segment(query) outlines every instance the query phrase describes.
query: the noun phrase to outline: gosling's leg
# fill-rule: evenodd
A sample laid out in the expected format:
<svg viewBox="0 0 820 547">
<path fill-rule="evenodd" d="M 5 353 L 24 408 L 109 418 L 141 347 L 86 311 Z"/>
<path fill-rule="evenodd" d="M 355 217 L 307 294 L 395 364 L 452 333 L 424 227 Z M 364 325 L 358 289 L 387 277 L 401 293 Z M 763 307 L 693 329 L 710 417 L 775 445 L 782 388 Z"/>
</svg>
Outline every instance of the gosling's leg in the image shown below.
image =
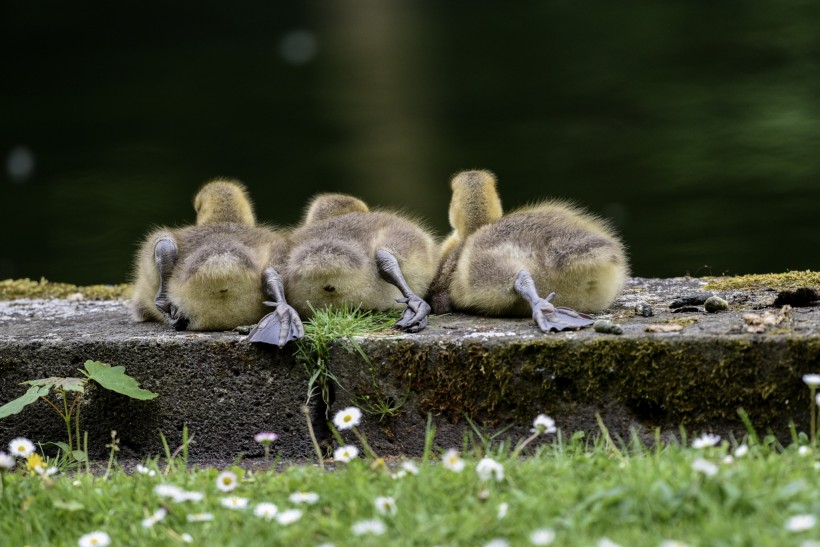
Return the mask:
<svg viewBox="0 0 820 547">
<path fill-rule="evenodd" d="M 590 326 L 593 322 L 591 316 L 563 307 L 555 307 L 551 302 L 555 296 L 554 291 L 543 299 L 538 295 L 532 276 L 525 269 L 518 273 L 514 283 L 514 290 L 531 305 L 533 313 L 532 317 L 543 332 L 570 330 L 575 330 Z"/>
<path fill-rule="evenodd" d="M 417 332 L 426 327 L 431 306 L 412 291 L 406 281 L 401 271 L 397 260 L 392 254 L 384 250 L 378 250 L 375 255 L 379 274 L 385 281 L 397 287 L 401 291 L 403 298 L 396 299 L 397 302 L 406 303 L 407 307 L 399 320 L 393 327 L 410 332 Z"/>
<path fill-rule="evenodd" d="M 262 274 L 263 291 L 271 300 L 263 304 L 273 307 L 273 311 L 262 318 L 249 334 L 249 341 L 276 345 L 280 348 L 284 347 L 289 341 L 298 339 L 304 336 L 304 329 L 298 314 L 285 300 L 283 283 L 281 277 L 274 268 L 270 267 L 264 270 Z"/>
<path fill-rule="evenodd" d="M 187 328 L 189 320 L 182 315 L 174 304 L 169 299 L 167 293 L 168 282 L 170 278 L 178 257 L 178 249 L 173 239 L 167 238 L 162 238 L 156 243 L 154 251 L 156 265 L 159 273 L 160 281 L 160 286 L 154 301 L 157 308 L 163 315 L 171 326 L 176 330 L 181 331 Z"/>
</svg>

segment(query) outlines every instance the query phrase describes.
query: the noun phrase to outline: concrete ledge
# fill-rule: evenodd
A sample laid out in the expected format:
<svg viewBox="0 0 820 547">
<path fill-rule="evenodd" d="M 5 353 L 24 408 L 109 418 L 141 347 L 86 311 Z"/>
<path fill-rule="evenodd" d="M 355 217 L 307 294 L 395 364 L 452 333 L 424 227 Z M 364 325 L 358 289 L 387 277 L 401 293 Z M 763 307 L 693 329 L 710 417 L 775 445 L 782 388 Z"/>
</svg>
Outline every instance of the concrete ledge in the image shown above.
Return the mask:
<svg viewBox="0 0 820 547">
<path fill-rule="evenodd" d="M 668 307 L 675 298 L 703 290 L 703 280 L 684 278 L 658 280 L 633 278 L 607 316 L 624 327 L 622 336 L 587 331 L 542 335 L 529 320 L 481 318 L 457 314 L 433 317 L 427 330 L 411 336 L 387 331 L 356 339 L 370 360 L 366 361 L 341 341 L 331 351 L 331 367 L 338 381 L 329 410 L 315 398 L 308 407 L 321 438 L 329 440 L 324 417 L 352 403 L 370 411 L 362 428 L 379 454 L 421 453 L 428 412 L 432 415 L 441 445 L 460 445 L 467 425 L 465 414 L 492 433 L 512 424 L 509 434 L 525 434 L 537 413 L 551 414 L 566 433 L 581 430 L 597 434 L 596 413 L 600 413 L 610 432 L 628 439 L 631 430 L 650 441 L 656 428 L 676 435 L 682 425 L 692 432 L 707 430 L 725 435 L 744 433 L 736 409 L 745 408 L 758 430 L 787 438 L 790 419 L 803 431 L 808 431 L 809 395 L 801 375 L 820 371 L 820 306 L 795 307 L 787 320 L 758 334 L 748 333 L 743 314 L 769 312 L 778 292 L 759 287 L 714 291 L 729 302 L 730 310 L 712 314 L 697 309 L 676 314 Z M 259 431 L 274 430 L 282 436 L 276 446 L 286 458 L 311 457 L 312 451 L 301 409 L 307 393 L 307 375 L 289 347 L 282 351 L 255 348 L 237 333 L 175 333 L 157 324 L 133 324 L 122 301 L 18 300 L 0 303 L 0 404 L 23 394 L 22 380 L 54 376 L 74 376 L 86 358 L 121 365 L 145 387 L 161 394 L 155 401 L 139 402 L 100 389 L 89 394 L 83 412 L 91 446 L 102 450 L 114 428 L 122 439 L 123 456 L 140 457 L 161 453 L 160 431 L 177 444 L 185 422 L 196 437 L 191 452 L 194 459 L 230 459 L 241 452 L 253 457 L 262 453 L 251 437 Z M 38 404 L 0 422 L 0 441 L 19 435 L 42 441 L 64 440 L 64 425 L 45 404 Z M 637 301 L 652 305 L 656 315 L 645 318 L 634 313 Z M 647 333 L 649 325 L 681 325 L 676 333 Z"/>
</svg>

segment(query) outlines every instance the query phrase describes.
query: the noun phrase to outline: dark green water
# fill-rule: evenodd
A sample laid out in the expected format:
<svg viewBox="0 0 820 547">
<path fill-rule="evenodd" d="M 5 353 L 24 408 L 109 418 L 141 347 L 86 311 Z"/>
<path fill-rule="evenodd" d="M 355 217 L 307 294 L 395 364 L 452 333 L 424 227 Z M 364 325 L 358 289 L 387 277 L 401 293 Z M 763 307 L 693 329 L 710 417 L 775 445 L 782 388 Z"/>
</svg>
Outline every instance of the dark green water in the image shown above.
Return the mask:
<svg viewBox="0 0 820 547">
<path fill-rule="evenodd" d="M 139 3 L 139 9 L 113 3 L 4 2 L 1 7 L 3 57 L 0 90 L 0 277 L 35 277 L 85 284 L 125 281 L 135 246 L 151 225 L 191 223 L 193 193 L 209 177 L 237 176 L 250 187 L 260 219 L 279 224 L 297 223 L 305 200 L 319 190 L 354 193 L 373 205 L 400 208 L 424 218 L 440 235 L 446 235 L 450 175 L 463 168 L 484 167 L 496 172 L 507 209 L 546 197 L 565 197 L 613 220 L 629 246 L 635 275 L 667 276 L 819 269 L 820 129 L 820 4 L 813 2 L 581 2 L 551 1 L 518 3 L 351 0 L 338 2 L 236 4 L 211 2 Z"/>
</svg>

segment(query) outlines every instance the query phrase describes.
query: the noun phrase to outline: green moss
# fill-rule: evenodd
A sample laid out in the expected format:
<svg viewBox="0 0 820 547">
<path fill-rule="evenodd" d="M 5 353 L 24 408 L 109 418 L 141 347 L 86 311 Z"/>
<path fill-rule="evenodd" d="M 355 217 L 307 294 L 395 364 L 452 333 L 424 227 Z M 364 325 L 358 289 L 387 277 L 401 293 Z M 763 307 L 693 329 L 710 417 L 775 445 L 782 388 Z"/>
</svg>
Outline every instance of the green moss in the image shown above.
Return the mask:
<svg viewBox="0 0 820 547">
<path fill-rule="evenodd" d="M 457 420 L 464 415 L 490 423 L 497 419 L 529 421 L 539 412 L 595 415 L 596 409 L 626 408 L 622 417 L 626 422 L 636 421 L 647 427 L 704 427 L 717 422 L 739 423 L 737 409 L 743 407 L 758 424 L 771 424 L 788 416 L 788 407 L 800 412 L 808 393 L 800 383 L 791 381 L 812 367 L 820 366 L 820 339 L 782 336 L 763 340 L 734 337 L 704 340 L 629 338 L 571 341 L 563 339 L 547 339 L 488 347 L 479 343 L 431 346 L 404 341 L 391 348 L 391 366 L 400 365 L 409 388 L 419 393 L 423 411 Z"/>
<path fill-rule="evenodd" d="M 80 293 L 85 299 L 102 300 L 111 300 L 129 297 L 132 286 L 128 284 L 80 286 L 71 284 L 50 282 L 43 277 L 38 281 L 27 279 L 12 279 L 0 280 L 0 300 L 10 300 L 26 298 L 36 299 L 41 298 L 64 298 Z"/>
<path fill-rule="evenodd" d="M 802 287 L 820 286 L 820 272 L 807 270 L 773 274 L 758 274 L 712 279 L 704 286 L 705 290 L 772 289 L 781 290 Z"/>
</svg>

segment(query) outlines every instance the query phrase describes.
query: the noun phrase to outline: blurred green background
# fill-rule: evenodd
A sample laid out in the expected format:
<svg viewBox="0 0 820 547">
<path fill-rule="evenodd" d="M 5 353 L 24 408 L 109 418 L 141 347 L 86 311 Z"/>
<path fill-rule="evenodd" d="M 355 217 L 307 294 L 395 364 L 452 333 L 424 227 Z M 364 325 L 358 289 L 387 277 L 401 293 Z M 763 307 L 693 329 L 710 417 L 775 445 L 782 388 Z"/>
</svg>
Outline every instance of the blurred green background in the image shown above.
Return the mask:
<svg viewBox="0 0 820 547">
<path fill-rule="evenodd" d="M 365 0 L 294 2 L 78 2 L 14 0 L 0 3 L 3 54 L 0 93 L 0 242 L 0 277 L 34 277 L 81 284 L 122 282 L 128 278 L 133 252 L 144 233 L 153 225 L 179 225 L 193 221 L 192 196 L 203 182 L 215 176 L 234 176 L 249 185 L 261 220 L 284 225 L 298 222 L 305 200 L 318 191 L 350 192 L 375 205 L 406 210 L 424 219 L 440 235 L 446 235 L 450 175 L 464 168 L 486 167 L 498 174 L 503 202 L 508 209 L 546 197 L 568 198 L 613 221 L 629 246 L 635 276 L 716 275 L 819 268 L 820 129 L 820 3 L 808 1 L 518 2 Z"/>
</svg>

